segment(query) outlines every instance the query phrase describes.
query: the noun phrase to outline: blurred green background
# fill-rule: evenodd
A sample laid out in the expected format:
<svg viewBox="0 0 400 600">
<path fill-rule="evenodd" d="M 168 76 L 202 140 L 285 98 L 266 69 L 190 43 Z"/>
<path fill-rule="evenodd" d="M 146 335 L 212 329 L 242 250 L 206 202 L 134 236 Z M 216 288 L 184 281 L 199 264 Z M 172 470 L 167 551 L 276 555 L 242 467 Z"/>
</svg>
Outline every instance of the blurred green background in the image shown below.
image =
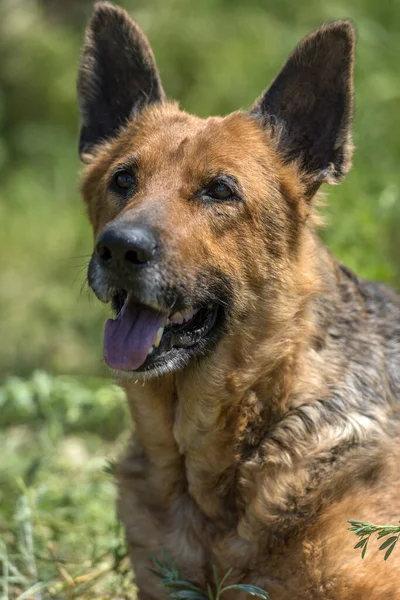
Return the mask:
<svg viewBox="0 0 400 600">
<path fill-rule="evenodd" d="M 102 361 L 102 327 L 107 313 L 85 287 L 85 269 L 91 250 L 91 234 L 79 196 L 78 125 L 75 86 L 83 28 L 92 8 L 89 0 L 0 0 L 0 384 L 0 450 L 3 456 L 0 471 L 0 594 L 2 598 L 131 598 L 130 577 L 125 575 L 123 540 L 115 527 L 114 490 L 105 458 L 117 454 L 124 437 L 125 411 L 121 392 L 109 385 Z M 358 28 L 355 135 L 356 151 L 352 172 L 341 186 L 325 189 L 328 201 L 323 211 L 328 226 L 320 233 L 339 259 L 365 277 L 386 281 L 400 288 L 400 0 L 212 0 L 127 0 L 120 3 L 129 10 L 147 34 L 154 49 L 168 95 L 179 100 L 184 109 L 205 116 L 249 106 L 277 73 L 285 58 L 301 37 L 324 21 L 346 17 L 353 18 Z"/>
</svg>

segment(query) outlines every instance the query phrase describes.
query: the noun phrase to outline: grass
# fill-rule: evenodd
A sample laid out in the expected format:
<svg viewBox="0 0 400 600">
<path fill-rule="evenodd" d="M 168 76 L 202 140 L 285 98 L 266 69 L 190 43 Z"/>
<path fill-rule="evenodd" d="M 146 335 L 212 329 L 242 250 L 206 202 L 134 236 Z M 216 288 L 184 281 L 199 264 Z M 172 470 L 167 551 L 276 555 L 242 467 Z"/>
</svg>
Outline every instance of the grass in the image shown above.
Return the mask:
<svg viewBox="0 0 400 600">
<path fill-rule="evenodd" d="M 126 435 L 121 424 L 126 423 L 125 404 L 121 390 L 100 380 L 79 380 L 68 377 L 52 377 L 42 372 L 37 372 L 28 380 L 10 378 L 0 390 L 0 444 L 3 462 L 0 474 L 0 529 L 2 533 L 0 544 L 0 562 L 2 566 L 0 580 L 0 597 L 4 600 L 24 599 L 84 598 L 121 599 L 134 597 L 134 589 L 122 533 L 115 514 L 115 494 L 110 457 L 117 458 Z"/>
</svg>

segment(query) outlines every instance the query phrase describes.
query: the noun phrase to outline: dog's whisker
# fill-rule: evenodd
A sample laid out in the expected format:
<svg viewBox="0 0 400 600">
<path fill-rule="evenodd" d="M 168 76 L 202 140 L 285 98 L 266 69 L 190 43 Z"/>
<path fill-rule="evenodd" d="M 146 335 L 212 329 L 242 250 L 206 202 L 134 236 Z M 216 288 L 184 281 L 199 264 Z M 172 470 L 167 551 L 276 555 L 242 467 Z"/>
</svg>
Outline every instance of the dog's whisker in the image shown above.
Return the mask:
<svg viewBox="0 0 400 600">
<path fill-rule="evenodd" d="M 86 269 L 86 265 L 80 267 L 78 272 L 76 273 L 72 282 L 72 285 L 76 285 L 75 284 L 80 276 L 84 273 Z M 85 279 L 86 281 L 86 277 L 85 275 Z"/>
</svg>

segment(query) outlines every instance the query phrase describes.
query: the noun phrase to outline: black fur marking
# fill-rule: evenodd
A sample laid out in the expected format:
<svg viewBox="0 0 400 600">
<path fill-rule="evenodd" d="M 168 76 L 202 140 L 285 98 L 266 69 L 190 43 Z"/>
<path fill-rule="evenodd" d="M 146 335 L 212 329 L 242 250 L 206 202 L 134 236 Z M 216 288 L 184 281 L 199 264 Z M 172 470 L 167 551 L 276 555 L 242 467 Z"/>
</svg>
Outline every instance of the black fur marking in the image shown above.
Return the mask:
<svg viewBox="0 0 400 600">
<path fill-rule="evenodd" d="M 288 59 L 282 70 L 271 86 L 253 107 L 252 114 L 260 118 L 277 135 L 279 147 L 286 161 L 299 160 L 303 170 L 310 178 L 309 182 L 310 190 L 313 194 L 323 181 L 333 183 L 341 180 L 349 169 L 352 149 L 350 130 L 353 113 L 353 90 L 352 77 L 355 35 L 354 27 L 347 21 L 340 21 L 326 25 L 303 40 Z"/>
<path fill-rule="evenodd" d="M 117 134 L 119 130 L 139 108 L 146 104 L 163 101 L 164 93 L 151 49 L 145 36 L 124 10 L 107 3 L 98 3 L 96 7 L 87 29 L 78 81 L 78 97 L 82 126 L 79 144 L 79 154 L 90 153 L 93 146 Z"/>
</svg>

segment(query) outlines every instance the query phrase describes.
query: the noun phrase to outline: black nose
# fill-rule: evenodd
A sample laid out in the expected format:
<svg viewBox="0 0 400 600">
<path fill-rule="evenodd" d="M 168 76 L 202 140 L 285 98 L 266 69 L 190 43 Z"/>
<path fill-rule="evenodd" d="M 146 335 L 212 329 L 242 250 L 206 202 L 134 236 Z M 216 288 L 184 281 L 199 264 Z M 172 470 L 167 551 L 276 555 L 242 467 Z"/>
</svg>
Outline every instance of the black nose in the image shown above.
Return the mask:
<svg viewBox="0 0 400 600">
<path fill-rule="evenodd" d="M 124 265 L 136 268 L 145 266 L 154 257 L 157 246 L 157 241 L 155 235 L 148 226 L 112 223 L 104 228 L 98 239 L 96 247 L 96 252 L 101 262 L 108 266 Z"/>
</svg>

